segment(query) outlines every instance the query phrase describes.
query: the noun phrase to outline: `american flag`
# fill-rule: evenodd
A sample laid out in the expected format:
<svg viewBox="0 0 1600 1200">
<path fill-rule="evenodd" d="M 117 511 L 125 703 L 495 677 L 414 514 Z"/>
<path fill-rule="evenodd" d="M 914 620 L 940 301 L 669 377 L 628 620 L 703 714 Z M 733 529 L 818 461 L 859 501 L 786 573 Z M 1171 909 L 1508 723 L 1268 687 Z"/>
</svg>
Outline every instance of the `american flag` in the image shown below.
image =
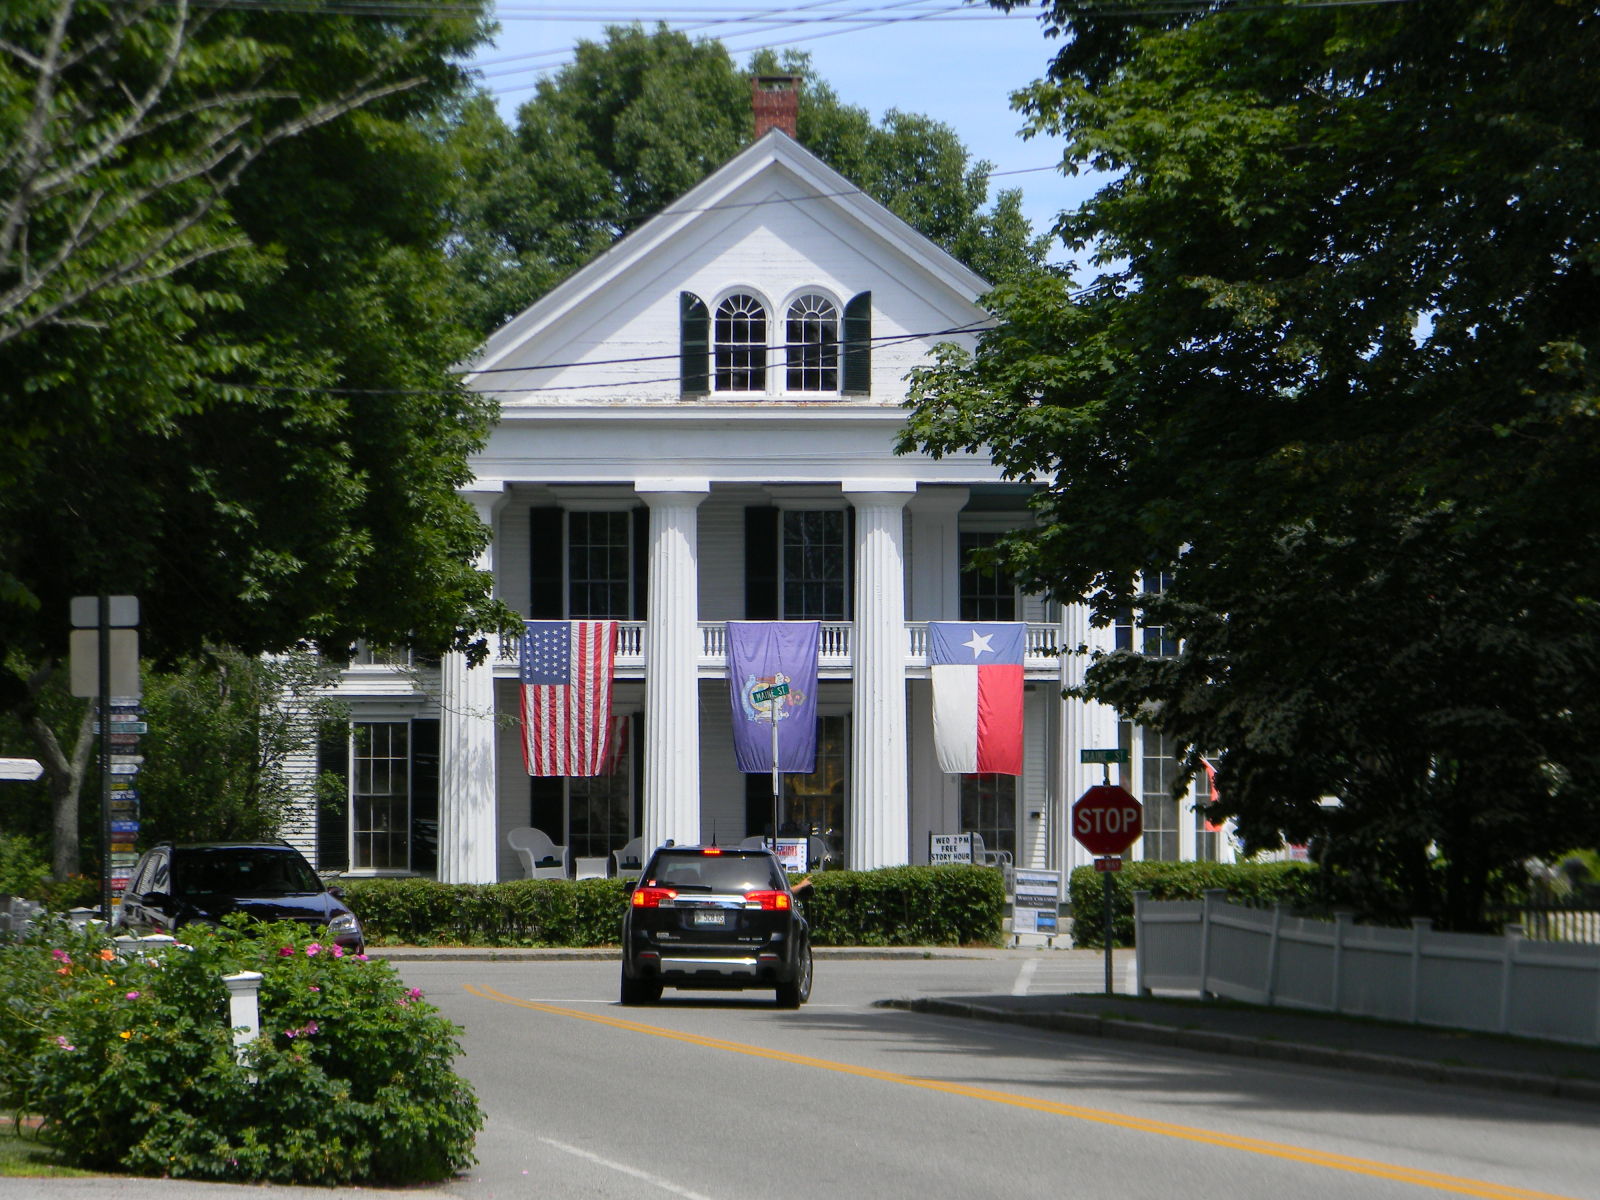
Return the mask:
<svg viewBox="0 0 1600 1200">
<path fill-rule="evenodd" d="M 524 763 L 531 776 L 594 776 L 605 772 L 611 727 L 610 704 L 618 622 L 609 620 L 589 621 L 527 621 L 519 649 Z"/>
</svg>

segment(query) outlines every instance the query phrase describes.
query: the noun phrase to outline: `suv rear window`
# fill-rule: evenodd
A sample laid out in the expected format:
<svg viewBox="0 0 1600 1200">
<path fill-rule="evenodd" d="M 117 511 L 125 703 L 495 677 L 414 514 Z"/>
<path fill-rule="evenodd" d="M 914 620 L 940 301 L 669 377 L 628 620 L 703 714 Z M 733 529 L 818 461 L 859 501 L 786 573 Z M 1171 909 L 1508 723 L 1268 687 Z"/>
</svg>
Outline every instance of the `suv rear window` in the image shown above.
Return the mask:
<svg viewBox="0 0 1600 1200">
<path fill-rule="evenodd" d="M 776 860 L 768 854 L 753 855 L 728 853 L 718 855 L 695 852 L 662 851 L 655 857 L 643 882 L 649 885 L 673 887 L 683 890 L 741 894 L 755 890 L 785 888 L 785 880 Z"/>
</svg>

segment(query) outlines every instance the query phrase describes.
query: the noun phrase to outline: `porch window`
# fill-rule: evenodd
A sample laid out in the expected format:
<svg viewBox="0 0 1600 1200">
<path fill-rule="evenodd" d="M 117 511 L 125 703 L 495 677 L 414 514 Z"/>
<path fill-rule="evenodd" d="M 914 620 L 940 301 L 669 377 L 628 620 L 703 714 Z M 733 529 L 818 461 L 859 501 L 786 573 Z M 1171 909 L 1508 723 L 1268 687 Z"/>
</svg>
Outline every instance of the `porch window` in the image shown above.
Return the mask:
<svg viewBox="0 0 1600 1200">
<path fill-rule="evenodd" d="M 847 804 L 849 792 L 850 717 L 842 714 L 818 716 L 816 768 L 809 775 L 784 774 L 779 836 L 820 838 L 823 844 L 821 861 L 813 854 L 811 869 L 842 867 L 847 859 Z M 769 836 L 772 823 L 772 799 L 770 774 L 746 774 L 747 836 Z"/>
<path fill-rule="evenodd" d="M 568 780 L 568 844 L 574 857 L 600 857 L 620 848 L 630 839 L 633 808 L 633 758 L 628 717 L 617 717 L 612 720 L 610 754 L 605 773 L 591 777 L 573 777 Z"/>
<path fill-rule="evenodd" d="M 411 774 L 409 722 L 393 722 L 357 722 L 353 727 L 351 770 L 351 867 L 356 870 L 401 871 L 410 870 Z"/>
<path fill-rule="evenodd" d="M 961 830 L 979 833 L 987 850 L 1008 852 L 1015 858 L 1017 851 L 1016 822 L 1016 776 L 986 773 L 960 776 Z"/>
<path fill-rule="evenodd" d="M 975 564 L 971 557 L 972 551 L 991 548 L 1002 535 L 997 531 L 967 531 L 960 532 L 960 619 L 968 621 L 1013 621 L 1017 619 L 1016 589 L 1010 575 L 999 567 Z"/>
<path fill-rule="evenodd" d="M 782 618 L 790 620 L 848 620 L 849 558 L 847 514 L 841 510 L 797 510 L 782 513 Z"/>
<path fill-rule="evenodd" d="M 598 618 L 630 619 L 633 587 L 630 569 L 633 559 L 632 537 L 634 520 L 631 510 L 617 511 L 575 511 L 568 514 L 567 550 L 568 614 L 574 618 Z"/>
</svg>

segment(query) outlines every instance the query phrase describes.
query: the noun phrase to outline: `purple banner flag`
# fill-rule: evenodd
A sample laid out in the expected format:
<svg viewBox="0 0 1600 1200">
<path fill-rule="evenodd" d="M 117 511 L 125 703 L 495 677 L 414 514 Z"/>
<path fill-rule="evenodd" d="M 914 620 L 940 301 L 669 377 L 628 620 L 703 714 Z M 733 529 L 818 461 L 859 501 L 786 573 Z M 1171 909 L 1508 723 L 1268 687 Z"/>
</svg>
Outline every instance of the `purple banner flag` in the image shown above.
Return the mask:
<svg viewBox="0 0 1600 1200">
<path fill-rule="evenodd" d="M 816 699 L 820 623 L 815 621 L 765 622 L 727 622 L 728 666 L 736 757 L 739 770 L 745 773 L 770 773 L 772 769 L 772 725 L 775 712 L 778 736 L 778 768 L 781 772 L 807 774 L 815 770 L 817 704 Z M 785 694 L 759 700 L 756 695 L 785 687 Z"/>
</svg>

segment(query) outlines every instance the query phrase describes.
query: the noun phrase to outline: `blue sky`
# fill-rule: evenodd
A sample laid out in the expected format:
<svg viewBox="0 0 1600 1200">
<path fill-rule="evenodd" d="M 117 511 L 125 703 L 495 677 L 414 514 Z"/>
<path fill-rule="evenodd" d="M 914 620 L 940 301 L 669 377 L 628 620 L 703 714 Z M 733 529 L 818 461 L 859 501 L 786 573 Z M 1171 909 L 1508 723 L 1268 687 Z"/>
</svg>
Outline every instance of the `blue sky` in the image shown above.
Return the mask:
<svg viewBox="0 0 1600 1200">
<path fill-rule="evenodd" d="M 1083 200 L 1094 186 L 1086 177 L 1068 178 L 1053 169 L 1059 158 L 1059 144 L 1045 138 L 1021 139 L 1022 116 L 1010 108 L 1010 93 L 1041 76 L 1059 42 L 1044 38 L 1035 9 L 1019 9 L 1007 14 L 948 0 L 702 0 L 695 3 L 666 3 L 661 0 L 553 3 L 548 0 L 497 0 L 501 30 L 496 45 L 479 55 L 485 86 L 495 93 L 508 120 L 541 76 L 567 62 L 578 39 L 600 40 L 605 24 L 664 21 L 694 37 L 719 38 L 742 66 L 754 48 L 790 46 L 809 52 L 818 71 L 844 102 L 866 108 L 877 121 L 890 107 L 928 115 L 951 126 L 976 159 L 989 159 L 998 174 L 990 188 L 1019 187 L 1024 191 L 1024 210 L 1039 232 L 1049 227 L 1058 212 Z"/>
</svg>

